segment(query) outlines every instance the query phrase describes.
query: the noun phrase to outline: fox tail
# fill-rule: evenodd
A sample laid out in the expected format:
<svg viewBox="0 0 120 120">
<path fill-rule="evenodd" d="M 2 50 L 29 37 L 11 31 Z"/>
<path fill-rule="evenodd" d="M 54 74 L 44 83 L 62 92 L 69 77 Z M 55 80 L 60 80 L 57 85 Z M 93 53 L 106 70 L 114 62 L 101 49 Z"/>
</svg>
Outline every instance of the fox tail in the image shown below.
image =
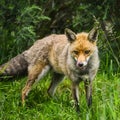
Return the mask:
<svg viewBox="0 0 120 120">
<path fill-rule="evenodd" d="M 0 76 L 13 76 L 13 77 L 17 75 L 22 75 L 26 73 L 27 73 L 27 69 L 28 65 L 27 61 L 25 59 L 23 54 L 20 54 L 15 57 L 11 59 L 11 60 L 4 64 L 0 66 Z"/>
</svg>

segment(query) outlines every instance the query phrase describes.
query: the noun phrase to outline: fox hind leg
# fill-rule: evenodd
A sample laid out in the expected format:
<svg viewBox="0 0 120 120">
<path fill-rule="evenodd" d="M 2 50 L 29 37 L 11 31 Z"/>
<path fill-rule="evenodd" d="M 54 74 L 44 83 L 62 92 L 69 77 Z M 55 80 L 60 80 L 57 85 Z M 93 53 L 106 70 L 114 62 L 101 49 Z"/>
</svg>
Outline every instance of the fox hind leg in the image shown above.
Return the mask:
<svg viewBox="0 0 120 120">
<path fill-rule="evenodd" d="M 48 89 L 48 93 L 50 96 L 54 96 L 54 94 L 59 83 L 63 80 L 64 77 L 65 76 L 58 73 L 56 73 L 54 72 L 53 74 L 51 83 Z"/>
<path fill-rule="evenodd" d="M 25 99 L 31 89 L 32 85 L 36 82 L 37 79 L 41 79 L 49 70 L 49 66 L 45 64 L 41 63 L 38 63 L 32 66 L 30 66 L 30 68 L 28 72 L 28 79 L 25 86 L 22 91 L 22 102 L 24 105 Z"/>
</svg>

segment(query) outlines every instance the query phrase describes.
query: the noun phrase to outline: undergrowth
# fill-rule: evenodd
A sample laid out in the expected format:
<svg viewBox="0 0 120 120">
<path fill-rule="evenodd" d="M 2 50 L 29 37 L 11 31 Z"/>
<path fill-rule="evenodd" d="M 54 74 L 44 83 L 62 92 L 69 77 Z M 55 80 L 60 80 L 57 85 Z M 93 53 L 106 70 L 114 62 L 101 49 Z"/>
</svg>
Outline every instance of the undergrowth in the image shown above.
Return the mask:
<svg viewBox="0 0 120 120">
<path fill-rule="evenodd" d="M 80 114 L 76 113 L 73 102 L 71 92 L 70 80 L 66 79 L 59 85 L 54 98 L 49 97 L 47 93 L 47 89 L 50 83 L 51 78 L 50 74 L 43 79 L 36 85 L 33 87 L 26 101 L 26 105 L 23 107 L 21 103 L 21 91 L 23 87 L 25 84 L 27 78 L 15 79 L 15 81 L 11 81 L 5 82 L 7 81 L 0 82 L 0 119 L 3 120 L 23 120 L 21 119 L 28 120 L 58 120 L 119 120 L 120 112 L 120 85 L 119 74 L 116 74 L 108 76 L 104 71 L 101 75 L 99 72 L 93 83 L 93 103 L 91 108 L 89 110 L 86 104 L 85 96 L 85 92 L 83 83 L 80 84 L 80 104 L 81 110 Z"/>
</svg>

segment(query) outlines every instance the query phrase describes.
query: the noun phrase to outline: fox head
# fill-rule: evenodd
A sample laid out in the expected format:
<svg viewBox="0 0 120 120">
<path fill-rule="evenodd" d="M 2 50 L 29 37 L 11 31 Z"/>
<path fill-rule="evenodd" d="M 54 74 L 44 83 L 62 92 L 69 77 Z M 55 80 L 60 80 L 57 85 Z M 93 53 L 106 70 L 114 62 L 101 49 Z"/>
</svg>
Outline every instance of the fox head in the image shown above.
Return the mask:
<svg viewBox="0 0 120 120">
<path fill-rule="evenodd" d="M 76 35 L 74 32 L 69 29 L 66 28 L 65 31 L 66 37 L 67 35 L 68 40 L 70 43 L 70 53 L 72 57 L 75 61 L 76 66 L 80 68 L 81 69 L 85 69 L 87 65 L 90 58 L 96 49 L 96 42 L 98 38 L 98 28 L 94 28 L 88 33 L 83 32 L 79 34 Z"/>
</svg>

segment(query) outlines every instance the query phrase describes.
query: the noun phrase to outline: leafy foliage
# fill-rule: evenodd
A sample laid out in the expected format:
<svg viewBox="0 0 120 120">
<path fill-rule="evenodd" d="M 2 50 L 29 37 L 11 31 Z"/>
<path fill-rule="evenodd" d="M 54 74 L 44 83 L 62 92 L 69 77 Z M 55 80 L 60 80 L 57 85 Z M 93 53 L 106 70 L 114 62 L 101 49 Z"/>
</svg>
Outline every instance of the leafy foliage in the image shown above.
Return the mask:
<svg viewBox="0 0 120 120">
<path fill-rule="evenodd" d="M 119 42 L 120 36 L 120 22 L 119 24 L 120 18 L 119 4 L 120 2 L 117 0 L 102 0 L 104 1 L 96 0 L 97 1 L 91 0 L 84 0 L 78 1 L 80 0 L 73 1 L 75 0 L 66 1 L 68 0 L 57 1 L 51 0 L 47 1 L 39 0 L 32 1 L 32 0 L 17 1 L 13 0 L 9 2 L 6 1 L 8 0 L 1 0 L 0 3 L 1 8 L 0 11 L 0 19 L 1 17 L 0 26 L 0 38 L 1 42 L 0 49 L 0 53 L 1 63 L 21 52 L 28 48 L 35 40 L 42 37 L 52 33 L 63 33 L 65 28 L 67 27 L 74 30 L 75 32 L 88 31 L 94 26 L 94 22 L 97 20 L 99 23 L 101 27 L 100 28 L 100 41 L 99 42 L 101 58 L 106 60 L 107 53 L 109 55 L 109 59 L 111 59 L 112 60 L 116 70 L 120 69 L 120 40 Z M 110 60 L 109 63 L 110 65 Z"/>
<path fill-rule="evenodd" d="M 12 57 L 26 49 L 31 46 L 37 37 L 38 37 L 36 33 L 38 25 L 41 21 L 46 21 L 50 20 L 50 18 L 44 15 L 43 16 L 42 10 L 40 7 L 34 4 L 32 5 L 30 5 L 29 1 L 15 1 L 15 0 L 10 2 L 4 1 L 5 2 L 1 1 L 0 3 L 2 8 L 0 11 L 0 15 L 1 19 L 0 24 L 1 24 L 0 31 L 1 34 L 0 35 L 1 42 L 0 49 L 0 58 L 2 58 L 2 61 L 7 60 L 7 59 Z"/>
</svg>

